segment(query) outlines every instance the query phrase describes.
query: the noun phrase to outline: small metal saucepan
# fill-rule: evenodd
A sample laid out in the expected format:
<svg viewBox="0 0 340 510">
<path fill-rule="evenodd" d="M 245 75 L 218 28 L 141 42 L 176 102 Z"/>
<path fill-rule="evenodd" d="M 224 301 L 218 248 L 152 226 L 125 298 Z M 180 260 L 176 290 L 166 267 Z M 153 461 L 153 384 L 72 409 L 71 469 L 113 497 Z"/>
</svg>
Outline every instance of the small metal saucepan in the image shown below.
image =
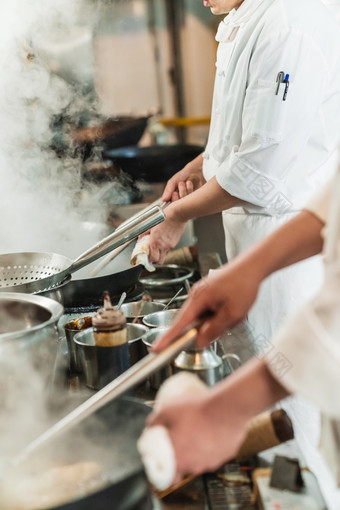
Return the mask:
<svg viewBox="0 0 340 510">
<path fill-rule="evenodd" d="M 130 302 L 132 303 L 126 303 L 122 305 L 121 309 L 125 315 L 128 321 L 137 318 L 141 319 L 147 315 L 160 311 L 164 309 L 165 305 L 161 303 L 150 301 L 152 302 L 145 301 L 139 300 L 141 301 Z"/>
<path fill-rule="evenodd" d="M 171 265 L 156 266 L 156 270 L 153 272 L 143 272 L 139 279 L 140 283 L 144 286 L 148 288 L 154 288 L 167 287 L 182 283 L 186 280 L 190 279 L 194 275 L 194 270 L 184 266 L 180 266 L 173 264 L 169 264 Z"/>
<path fill-rule="evenodd" d="M 179 311 L 178 309 L 171 309 L 169 310 L 165 310 L 153 313 L 147 315 L 143 318 L 143 322 L 146 326 L 154 328 L 168 328 L 171 324 L 177 315 Z"/>
<path fill-rule="evenodd" d="M 147 350 L 142 341 L 142 336 L 149 330 L 146 326 L 135 324 L 126 324 L 127 330 L 128 344 L 110 347 L 101 347 L 96 345 L 92 327 L 75 334 L 74 341 L 78 354 L 81 370 L 84 373 L 86 385 L 95 389 L 100 389 L 114 379 L 147 354 Z"/>
<path fill-rule="evenodd" d="M 161 368 L 160 370 L 150 375 L 149 379 L 150 385 L 154 390 L 158 390 L 163 382 L 169 377 L 173 374 L 172 365 L 169 363 Z M 169 328 L 163 327 L 159 327 L 151 329 L 143 335 L 142 340 L 143 343 L 149 352 L 152 345 L 156 338 L 163 334 Z"/>
</svg>

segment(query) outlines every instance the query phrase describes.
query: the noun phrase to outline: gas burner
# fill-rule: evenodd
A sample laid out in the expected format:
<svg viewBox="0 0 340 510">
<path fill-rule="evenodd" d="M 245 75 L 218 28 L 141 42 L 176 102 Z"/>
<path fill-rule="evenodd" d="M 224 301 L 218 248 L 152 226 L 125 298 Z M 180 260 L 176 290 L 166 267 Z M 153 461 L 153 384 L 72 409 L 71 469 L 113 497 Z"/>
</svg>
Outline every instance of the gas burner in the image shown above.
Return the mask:
<svg viewBox="0 0 340 510">
<path fill-rule="evenodd" d="M 251 483 L 251 478 L 247 475 L 248 471 L 244 471 L 240 463 L 227 463 L 217 472 L 204 475 L 204 480 L 208 503 L 209 510 L 255 510 L 252 494 Z"/>
</svg>

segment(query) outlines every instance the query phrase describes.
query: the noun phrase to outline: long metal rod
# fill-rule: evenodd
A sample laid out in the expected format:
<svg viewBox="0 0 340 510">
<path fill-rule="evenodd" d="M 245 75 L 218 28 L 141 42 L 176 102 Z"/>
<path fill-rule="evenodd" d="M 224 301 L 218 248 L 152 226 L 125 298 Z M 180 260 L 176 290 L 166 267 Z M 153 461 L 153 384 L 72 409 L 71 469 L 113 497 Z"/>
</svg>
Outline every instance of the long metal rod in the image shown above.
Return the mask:
<svg viewBox="0 0 340 510">
<path fill-rule="evenodd" d="M 35 453 L 43 447 L 49 442 L 53 440 L 88 417 L 111 401 L 119 397 L 146 379 L 152 374 L 174 359 L 181 351 L 189 348 L 194 342 L 201 322 L 197 321 L 180 337 L 161 352 L 156 354 L 150 353 L 122 374 L 62 419 L 24 448 L 20 455 L 15 457 L 11 462 L 9 466 L 13 468 L 26 461 L 31 454 Z"/>
</svg>

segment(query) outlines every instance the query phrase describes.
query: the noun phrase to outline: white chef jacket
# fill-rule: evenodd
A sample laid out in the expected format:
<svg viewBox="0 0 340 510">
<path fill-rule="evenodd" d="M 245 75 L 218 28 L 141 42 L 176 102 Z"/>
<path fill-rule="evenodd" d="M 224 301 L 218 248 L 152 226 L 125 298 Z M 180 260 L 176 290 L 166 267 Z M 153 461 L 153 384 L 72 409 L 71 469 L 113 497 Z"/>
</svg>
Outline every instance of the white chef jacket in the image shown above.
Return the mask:
<svg viewBox="0 0 340 510">
<path fill-rule="evenodd" d="M 223 212 L 227 259 L 231 259 L 277 228 L 298 212 L 317 188 L 335 172 L 337 160 L 336 148 L 340 137 L 340 36 L 338 26 L 320 0 L 245 0 L 237 10 L 233 10 L 220 24 L 216 38 L 219 42 L 210 132 L 204 156 L 203 171 L 207 180 L 215 175 L 219 184 L 232 195 L 247 201 L 250 205 L 230 209 Z M 249 314 L 249 322 L 255 337 L 261 335 L 269 339 L 286 317 L 317 290 L 322 280 L 322 262 L 315 258 L 269 277 L 261 287 L 257 301 Z M 282 101 L 287 84 L 276 82 L 279 71 L 289 76 L 286 100 Z"/>
<path fill-rule="evenodd" d="M 323 2 L 334 16 L 337 21 L 340 22 L 340 0 L 322 0 Z"/>
<path fill-rule="evenodd" d="M 340 167 L 337 174 L 306 207 L 328 225 L 324 230 L 325 236 L 325 278 L 323 286 L 316 296 L 282 327 L 272 341 L 272 349 L 267 355 L 267 363 L 274 376 L 292 393 L 297 393 L 315 404 L 323 412 L 320 447 L 333 474 L 332 479 L 322 458 L 307 442 L 301 445 L 311 469 L 318 477 L 329 507 L 340 510 L 340 490 L 337 490 L 335 480 L 340 486 L 340 324 Z"/>
</svg>

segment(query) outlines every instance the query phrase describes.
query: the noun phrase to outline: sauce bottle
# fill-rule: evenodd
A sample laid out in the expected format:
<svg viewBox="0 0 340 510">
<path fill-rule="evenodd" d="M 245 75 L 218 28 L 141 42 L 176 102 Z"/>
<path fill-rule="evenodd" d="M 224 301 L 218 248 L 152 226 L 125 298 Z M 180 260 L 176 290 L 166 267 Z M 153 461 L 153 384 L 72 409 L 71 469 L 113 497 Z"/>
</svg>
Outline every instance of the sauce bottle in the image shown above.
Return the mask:
<svg viewBox="0 0 340 510">
<path fill-rule="evenodd" d="M 95 341 L 97 346 L 106 347 L 118 346 L 127 343 L 127 339 L 126 318 L 123 312 L 112 306 L 109 294 L 106 290 L 104 293 L 104 303 L 103 308 L 100 308 L 92 318 L 92 322 Z"/>
</svg>

